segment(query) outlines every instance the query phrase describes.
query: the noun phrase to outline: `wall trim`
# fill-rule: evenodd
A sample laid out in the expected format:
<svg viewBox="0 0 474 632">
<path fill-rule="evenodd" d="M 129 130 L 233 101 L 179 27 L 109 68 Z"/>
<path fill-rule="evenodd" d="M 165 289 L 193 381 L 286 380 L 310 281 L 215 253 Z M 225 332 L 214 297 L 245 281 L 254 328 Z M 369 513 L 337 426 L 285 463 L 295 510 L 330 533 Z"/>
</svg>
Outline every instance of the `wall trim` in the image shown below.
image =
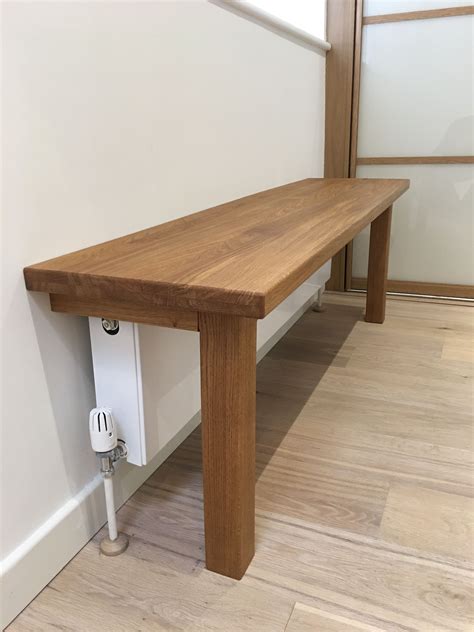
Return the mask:
<svg viewBox="0 0 474 632">
<path fill-rule="evenodd" d="M 322 39 L 296 27 L 289 23 L 255 6 L 251 2 L 244 0 L 237 2 L 234 0 L 208 0 L 213 4 L 230 11 L 242 17 L 246 18 L 279 34 L 283 34 L 296 43 L 301 43 L 313 48 L 321 50 L 325 52 L 331 50 L 331 44 L 327 41 Z"/>
<path fill-rule="evenodd" d="M 474 15 L 474 6 L 469 5 L 467 6 L 453 7 L 447 8 L 423 10 L 417 11 L 405 12 L 367 16 L 363 18 L 363 25 L 369 25 L 414 20 L 420 20 L 441 18 L 461 16 L 470 15 Z"/>
<path fill-rule="evenodd" d="M 387 291 L 394 293 L 447 298 L 466 299 L 474 300 L 474 286 L 470 285 L 462 285 L 412 281 L 394 280 L 389 279 L 387 283 Z M 351 289 L 356 290 L 366 290 L 367 282 L 367 278 L 353 278 L 352 281 Z"/>
<path fill-rule="evenodd" d="M 355 82 L 358 78 L 361 47 L 359 34 L 362 30 L 362 0 L 327 0 L 327 35 L 332 43 L 332 50 L 327 54 L 326 65 L 325 149 L 324 176 L 328 178 L 348 178 L 351 174 L 351 157 L 354 150 L 351 146 L 356 137 L 352 127 L 359 122 L 354 109 L 354 95 L 358 102 L 358 87 Z M 347 256 L 347 248 L 345 245 L 332 259 L 331 277 L 327 285 L 328 290 L 345 290 Z"/>
<path fill-rule="evenodd" d="M 99 474 L 74 497 L 68 501 L 2 561 L 0 568 L 1 590 L 1 622 L 2 629 L 8 625 L 52 579 L 87 543 L 106 523 L 106 515 L 103 489 L 101 476 Z M 130 497 L 172 453 L 179 445 L 200 424 L 200 411 L 188 421 L 188 423 L 170 441 L 150 463 L 142 467 L 133 466 L 126 463 L 120 463 L 114 481 L 114 489 L 117 508 L 122 506 Z"/>
<path fill-rule="evenodd" d="M 474 156 L 464 155 L 466 156 L 426 156 L 388 157 L 357 157 L 357 165 L 401 165 L 426 164 L 430 165 L 435 164 L 474 164 Z"/>
</svg>

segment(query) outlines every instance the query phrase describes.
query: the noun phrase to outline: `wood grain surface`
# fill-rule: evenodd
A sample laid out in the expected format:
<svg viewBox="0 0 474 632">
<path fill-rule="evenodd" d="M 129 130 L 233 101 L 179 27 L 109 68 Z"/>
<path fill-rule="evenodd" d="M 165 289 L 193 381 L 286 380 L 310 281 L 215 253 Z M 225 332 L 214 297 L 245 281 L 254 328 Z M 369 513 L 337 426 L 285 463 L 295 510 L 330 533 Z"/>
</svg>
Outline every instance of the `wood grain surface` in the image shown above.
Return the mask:
<svg viewBox="0 0 474 632">
<path fill-rule="evenodd" d="M 260 318 L 264 317 L 309 276 L 398 198 L 409 186 L 409 180 L 357 179 L 308 179 L 260 193 L 172 221 L 146 230 L 25 268 L 24 274 L 28 289 L 92 300 L 118 300 L 148 307 L 162 307 L 225 313 Z"/>
<path fill-rule="evenodd" d="M 109 300 L 103 299 L 99 302 L 91 300 L 57 294 L 50 294 L 51 311 L 55 312 L 114 319 L 137 323 L 149 324 L 157 326 L 181 329 L 193 331 L 198 331 L 198 312 L 168 308 L 162 308 L 151 305 L 147 307 L 131 303 L 127 303 L 117 300 Z"/>
<path fill-rule="evenodd" d="M 360 86 L 362 58 L 362 40 L 363 0 L 356 0 L 356 6 L 354 50 L 353 75 L 353 82 L 351 112 L 350 154 L 349 167 L 349 177 L 356 178 L 359 118 L 360 102 Z"/>
<path fill-rule="evenodd" d="M 347 178 L 349 174 L 349 164 L 351 133 L 353 71 L 354 61 L 354 25 L 356 10 L 356 0 L 330 0 L 327 5 L 327 36 L 331 43 L 331 50 L 326 53 L 326 78 L 325 141 L 324 175 L 328 178 Z"/>
<path fill-rule="evenodd" d="M 389 258 L 390 234 L 392 208 L 390 207 L 382 214 L 377 217 L 371 224 L 370 237 L 368 274 L 367 283 L 367 299 L 366 318 L 367 322 L 380 323 L 384 322 L 385 314 L 387 279 Z"/>
<path fill-rule="evenodd" d="M 382 628 L 376 628 L 370 625 L 365 624 L 336 615 L 331 614 L 322 610 L 297 602 L 295 605 L 290 618 L 284 632 L 379 632 L 383 632 Z"/>
<path fill-rule="evenodd" d="M 356 7 L 356 0 L 329 0 L 327 4 L 327 37 L 331 44 L 331 50 L 326 53 L 326 81 L 324 177 L 329 178 L 349 178 L 349 163 L 351 132 L 351 119 L 352 97 L 354 54 L 354 26 Z M 343 248 L 333 256 L 331 267 L 331 276 L 326 285 L 329 290 L 344 290 L 345 243 Z"/>
<path fill-rule="evenodd" d="M 122 556 L 109 559 L 99 554 L 99 541 L 106 529 L 88 543 L 11 625 L 7 632 L 56 632 L 61 629 L 82 632 L 304 632 L 425 632 L 472 631 L 474 621 L 472 525 L 473 463 L 472 399 L 474 354 L 465 354 L 473 338 L 472 308 L 455 303 L 441 304 L 427 299 L 389 298 L 384 328 L 363 321 L 365 297 L 357 294 L 324 295 L 325 313 L 307 312 L 257 366 L 257 416 L 256 555 L 240 582 L 205 570 L 204 558 L 201 433 L 198 428 L 148 480 L 118 512 L 118 527 L 130 536 L 130 546 Z"/>
<path fill-rule="evenodd" d="M 201 357 L 201 392 L 205 533 L 206 565 L 208 569 L 233 578 L 241 579 L 255 552 L 255 445 L 256 423 L 256 320 L 219 314 L 200 314 L 199 321 Z"/>
<path fill-rule="evenodd" d="M 474 164 L 474 156 L 458 156 L 415 156 L 395 157 L 391 156 L 383 157 L 361 157 L 357 158 L 356 163 L 358 165 L 393 165 L 434 164 Z"/>
<path fill-rule="evenodd" d="M 419 20 L 454 17 L 474 14 L 474 5 L 467 5 L 465 6 L 453 7 L 434 9 L 404 12 L 367 16 L 363 18 L 363 24 L 366 25 L 415 20 Z"/>
<path fill-rule="evenodd" d="M 355 38 L 354 45 L 354 60 L 353 83 L 352 108 L 351 134 L 350 151 L 350 160 L 349 177 L 356 178 L 359 116 L 360 104 L 361 57 L 362 49 L 362 34 L 363 0 L 356 0 Z M 344 257 L 345 261 L 344 282 L 342 289 L 347 290 L 351 288 L 353 253 L 353 242 L 352 240 L 346 245 Z"/>
<path fill-rule="evenodd" d="M 400 484 L 391 486 L 381 525 L 381 530 L 385 539 L 420 550 L 445 555 L 466 561 L 474 559 L 474 499 L 465 496 L 417 486 Z M 428 515 L 430 522 L 430 529 L 428 535 L 425 522 Z"/>
</svg>

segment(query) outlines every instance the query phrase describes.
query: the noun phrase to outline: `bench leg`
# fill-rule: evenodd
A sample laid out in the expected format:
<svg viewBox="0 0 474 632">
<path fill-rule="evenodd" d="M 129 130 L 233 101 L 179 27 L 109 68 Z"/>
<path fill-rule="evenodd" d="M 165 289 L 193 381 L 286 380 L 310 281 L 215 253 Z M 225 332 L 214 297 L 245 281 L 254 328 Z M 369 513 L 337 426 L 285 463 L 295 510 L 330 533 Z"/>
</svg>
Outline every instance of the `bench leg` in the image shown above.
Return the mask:
<svg viewBox="0 0 474 632">
<path fill-rule="evenodd" d="M 385 313 L 389 249 L 392 208 L 391 206 L 380 215 L 371 223 L 370 236 L 369 259 L 367 285 L 366 313 L 365 318 L 366 322 L 380 323 L 384 323 Z"/>
<path fill-rule="evenodd" d="M 242 577 L 254 555 L 255 545 L 255 482 L 256 382 L 256 320 L 240 317 L 203 313 L 199 317 L 201 360 L 202 439 L 206 567 L 210 570 L 237 579 Z"/>
</svg>

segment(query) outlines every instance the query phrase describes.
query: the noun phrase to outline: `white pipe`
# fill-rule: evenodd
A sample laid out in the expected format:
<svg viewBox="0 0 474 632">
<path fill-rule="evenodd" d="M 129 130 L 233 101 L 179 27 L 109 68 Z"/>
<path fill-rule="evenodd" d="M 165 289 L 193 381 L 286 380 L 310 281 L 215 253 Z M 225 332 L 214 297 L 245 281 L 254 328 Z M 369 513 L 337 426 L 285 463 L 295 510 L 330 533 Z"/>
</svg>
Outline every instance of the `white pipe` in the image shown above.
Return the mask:
<svg viewBox="0 0 474 632">
<path fill-rule="evenodd" d="M 317 297 L 316 302 L 317 308 L 320 309 L 322 308 L 322 300 L 324 289 L 323 287 L 320 287 L 317 293 Z"/>
<path fill-rule="evenodd" d="M 118 538 L 116 516 L 114 501 L 113 482 L 113 477 L 109 475 L 104 478 L 104 486 L 106 506 L 108 525 L 109 534 L 109 538 L 112 542 Z"/>
</svg>

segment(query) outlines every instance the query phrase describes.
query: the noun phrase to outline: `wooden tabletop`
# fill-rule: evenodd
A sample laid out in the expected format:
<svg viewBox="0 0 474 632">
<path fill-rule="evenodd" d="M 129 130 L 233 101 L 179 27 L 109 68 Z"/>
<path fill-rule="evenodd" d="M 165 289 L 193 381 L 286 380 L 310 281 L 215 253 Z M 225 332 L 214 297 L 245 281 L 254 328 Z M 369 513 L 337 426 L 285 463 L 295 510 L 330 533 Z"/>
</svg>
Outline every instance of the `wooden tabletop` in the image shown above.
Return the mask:
<svg viewBox="0 0 474 632">
<path fill-rule="evenodd" d="M 226 313 L 257 318 L 262 318 L 367 225 L 393 203 L 409 186 L 409 180 L 367 179 L 308 179 L 265 191 L 107 242 L 30 266 L 24 270 L 27 289 L 99 301 L 115 299 L 133 304 Z"/>
</svg>

